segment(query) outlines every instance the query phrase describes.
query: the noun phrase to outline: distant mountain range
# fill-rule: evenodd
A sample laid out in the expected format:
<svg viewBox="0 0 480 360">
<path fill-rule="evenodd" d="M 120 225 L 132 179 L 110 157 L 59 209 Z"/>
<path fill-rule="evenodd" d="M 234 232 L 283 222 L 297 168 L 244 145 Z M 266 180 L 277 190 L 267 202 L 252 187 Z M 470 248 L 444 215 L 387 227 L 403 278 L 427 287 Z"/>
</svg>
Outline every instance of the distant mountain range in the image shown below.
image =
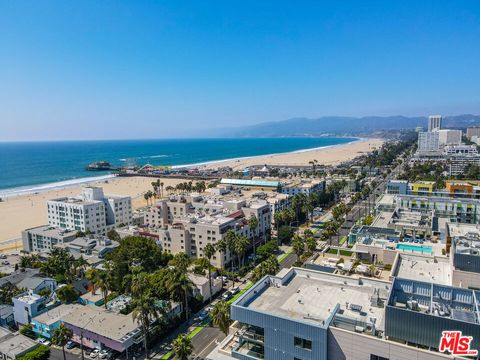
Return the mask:
<svg viewBox="0 0 480 360">
<path fill-rule="evenodd" d="M 339 135 L 354 135 L 405 129 L 414 129 L 418 126 L 427 127 L 427 117 L 417 117 L 395 116 L 382 117 L 378 116 L 354 117 L 330 116 L 326 116 L 314 119 L 308 118 L 294 118 L 282 121 L 268 122 L 262 123 L 255 125 L 233 128 L 219 129 L 219 136 L 252 137 L 271 137 L 304 136 Z M 480 115 L 473 115 L 468 114 L 464 115 L 448 116 L 443 118 L 442 128 L 464 128 L 475 125 L 480 125 Z"/>
</svg>

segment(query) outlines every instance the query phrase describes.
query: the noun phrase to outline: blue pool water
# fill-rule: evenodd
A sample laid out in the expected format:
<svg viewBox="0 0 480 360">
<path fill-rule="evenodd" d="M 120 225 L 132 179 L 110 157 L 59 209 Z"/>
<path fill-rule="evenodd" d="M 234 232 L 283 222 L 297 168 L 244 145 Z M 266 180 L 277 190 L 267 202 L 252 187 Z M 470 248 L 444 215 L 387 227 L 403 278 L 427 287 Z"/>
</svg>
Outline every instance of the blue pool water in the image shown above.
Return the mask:
<svg viewBox="0 0 480 360">
<path fill-rule="evenodd" d="M 429 246 L 420 246 L 405 244 L 397 244 L 396 248 L 400 250 L 405 250 L 417 252 L 426 253 L 430 253 L 432 252 L 432 248 Z"/>
</svg>

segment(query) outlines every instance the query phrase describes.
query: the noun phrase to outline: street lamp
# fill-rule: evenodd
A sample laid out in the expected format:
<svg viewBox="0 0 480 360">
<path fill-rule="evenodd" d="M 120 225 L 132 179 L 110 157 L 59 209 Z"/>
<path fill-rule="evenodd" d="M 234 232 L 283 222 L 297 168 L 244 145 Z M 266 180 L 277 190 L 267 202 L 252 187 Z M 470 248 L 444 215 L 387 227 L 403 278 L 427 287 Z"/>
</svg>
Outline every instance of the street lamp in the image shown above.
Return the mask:
<svg viewBox="0 0 480 360">
<path fill-rule="evenodd" d="M 82 360 L 84 360 L 84 355 L 83 338 L 83 332 L 85 328 L 89 323 L 95 319 L 96 315 L 93 316 L 89 318 L 89 319 L 84 325 L 81 329 L 80 336 L 80 344 L 81 348 Z"/>
</svg>

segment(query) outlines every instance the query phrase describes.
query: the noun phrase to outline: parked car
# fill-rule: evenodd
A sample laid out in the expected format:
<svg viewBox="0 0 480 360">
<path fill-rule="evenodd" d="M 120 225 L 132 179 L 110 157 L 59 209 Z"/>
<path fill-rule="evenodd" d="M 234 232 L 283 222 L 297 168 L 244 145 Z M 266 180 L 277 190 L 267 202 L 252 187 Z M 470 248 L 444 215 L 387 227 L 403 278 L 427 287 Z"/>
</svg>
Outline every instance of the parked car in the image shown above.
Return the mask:
<svg viewBox="0 0 480 360">
<path fill-rule="evenodd" d="M 107 357 L 109 353 L 109 351 L 105 349 L 102 349 L 101 351 L 100 349 L 99 356 L 102 360 L 103 359 L 107 358 Z"/>
<path fill-rule="evenodd" d="M 90 357 L 92 358 L 96 358 L 99 354 L 100 350 L 99 349 L 95 349 L 90 353 Z"/>
<path fill-rule="evenodd" d="M 224 300 L 228 300 L 233 296 L 231 292 L 230 291 L 226 291 L 222 296 L 223 301 Z"/>
<path fill-rule="evenodd" d="M 76 343 L 70 340 L 70 342 L 69 340 L 66 344 L 66 347 L 67 349 L 71 349 L 75 347 L 76 345 Z"/>
<path fill-rule="evenodd" d="M 238 287 L 233 287 L 235 288 L 230 289 L 231 294 L 233 295 L 237 294 L 240 290 L 240 288 Z"/>
<path fill-rule="evenodd" d="M 52 343 L 48 340 L 44 338 L 39 338 L 38 341 L 40 344 L 47 346 L 50 346 L 51 344 Z"/>
<path fill-rule="evenodd" d="M 208 312 L 204 311 L 201 311 L 198 316 L 199 320 L 201 321 L 205 320 L 208 316 Z"/>
</svg>

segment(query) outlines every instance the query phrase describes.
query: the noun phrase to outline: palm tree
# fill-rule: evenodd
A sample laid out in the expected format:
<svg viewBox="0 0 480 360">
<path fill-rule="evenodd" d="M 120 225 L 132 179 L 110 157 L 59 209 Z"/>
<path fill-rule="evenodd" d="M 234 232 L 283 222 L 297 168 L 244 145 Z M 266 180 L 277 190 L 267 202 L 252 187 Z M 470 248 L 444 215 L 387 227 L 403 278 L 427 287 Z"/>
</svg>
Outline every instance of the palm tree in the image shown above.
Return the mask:
<svg viewBox="0 0 480 360">
<path fill-rule="evenodd" d="M 52 338 L 52 342 L 56 345 L 62 347 L 63 356 L 64 360 L 66 360 L 65 347 L 67 343 L 71 338 L 73 336 L 73 332 L 62 323 L 59 327 L 54 330 Z"/>
<path fill-rule="evenodd" d="M 186 273 L 189 265 L 190 265 L 190 260 L 189 256 L 185 253 L 177 253 L 172 260 L 173 265 L 182 273 Z"/>
<path fill-rule="evenodd" d="M 180 360 L 188 360 L 190 355 L 193 353 L 193 347 L 191 339 L 188 336 L 184 334 L 180 335 L 174 340 L 173 345 L 173 350 L 175 354 L 175 358 L 176 358 Z"/>
<path fill-rule="evenodd" d="M 283 212 L 281 211 L 276 211 L 274 214 L 274 221 L 276 226 L 277 236 L 278 236 L 279 227 L 280 225 L 283 221 Z"/>
<path fill-rule="evenodd" d="M 167 290 L 171 297 L 175 301 L 183 301 L 184 305 L 185 317 L 188 322 L 189 316 L 189 304 L 188 299 L 192 292 L 193 284 L 186 272 L 181 272 L 177 270 L 173 274 L 167 281 L 166 286 Z"/>
<path fill-rule="evenodd" d="M 304 252 L 305 248 L 305 245 L 303 240 L 300 236 L 296 234 L 293 239 L 292 242 L 292 247 L 298 258 L 300 258 Z"/>
<path fill-rule="evenodd" d="M 109 289 L 109 282 L 108 275 L 106 271 L 98 271 L 97 273 L 96 286 L 101 290 L 105 308 L 107 308 L 107 297 Z"/>
<path fill-rule="evenodd" d="M 240 259 L 241 261 L 242 267 L 244 263 L 244 256 L 250 244 L 250 242 L 248 238 L 242 235 L 237 237 L 236 240 L 234 248 L 238 258 L 239 270 L 240 268 Z"/>
<path fill-rule="evenodd" d="M 251 232 L 252 230 L 253 238 L 253 249 L 254 255 L 256 252 L 256 238 L 258 223 L 258 219 L 252 214 L 248 220 L 248 225 L 250 229 Z"/>
<path fill-rule="evenodd" d="M 160 195 L 163 199 L 163 195 L 164 183 L 159 181 L 160 193 Z"/>
<path fill-rule="evenodd" d="M 147 274 L 143 272 L 139 272 L 132 275 L 130 290 L 133 298 L 137 298 L 139 297 L 144 293 L 148 291 L 149 285 Z"/>
<path fill-rule="evenodd" d="M 148 334 L 150 326 L 152 320 L 160 318 L 160 314 L 156 305 L 156 300 L 147 292 L 146 292 L 133 299 L 134 308 L 132 312 L 133 321 L 137 321 L 141 326 L 144 338 L 143 339 L 144 347 L 148 358 Z"/>
<path fill-rule="evenodd" d="M 221 331 L 227 336 L 229 327 L 231 322 L 230 311 L 230 306 L 227 301 L 221 300 L 215 304 L 210 314 L 214 325 L 219 327 Z"/>
<path fill-rule="evenodd" d="M 211 264 L 211 259 L 215 253 L 216 251 L 214 246 L 210 243 L 209 243 L 203 248 L 205 258 L 208 260 L 208 269 L 209 289 L 210 290 L 209 297 L 209 303 L 211 303 L 212 297 L 212 288 L 211 269 L 212 265 Z"/>
<path fill-rule="evenodd" d="M 227 244 L 225 238 L 220 239 L 222 240 L 217 241 L 217 242 L 215 245 L 216 250 L 220 252 L 221 252 L 223 258 L 227 250 Z M 222 270 L 224 266 L 224 263 L 222 260 Z"/>
<path fill-rule="evenodd" d="M 233 271 L 233 257 L 232 255 L 235 249 L 235 244 L 237 236 L 237 234 L 232 230 L 228 230 L 224 237 L 226 246 L 226 248 L 229 252 L 230 256 L 230 270 Z"/>
</svg>

